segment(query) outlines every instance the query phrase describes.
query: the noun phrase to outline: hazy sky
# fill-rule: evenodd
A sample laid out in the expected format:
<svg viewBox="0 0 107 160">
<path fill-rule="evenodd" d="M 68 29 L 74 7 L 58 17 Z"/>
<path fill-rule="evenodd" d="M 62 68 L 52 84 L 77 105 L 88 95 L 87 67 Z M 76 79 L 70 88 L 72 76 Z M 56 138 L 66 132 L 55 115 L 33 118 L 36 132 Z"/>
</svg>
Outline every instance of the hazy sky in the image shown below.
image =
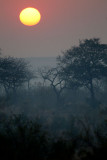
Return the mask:
<svg viewBox="0 0 107 160">
<path fill-rule="evenodd" d="M 63 51 L 69 48 L 74 45 L 78 45 L 79 40 L 87 38 L 100 37 L 102 43 L 107 43 L 107 0 L 0 0 L 0 47 L 2 50 L 3 55 L 8 55 L 18 57 L 36 57 L 57 56 Z M 20 23 L 19 19 L 19 15 L 20 11 L 27 7 L 33 7 L 37 8 L 40 12 L 42 16 L 40 23 L 35 26 L 31 27 L 26 26 Z"/>
</svg>

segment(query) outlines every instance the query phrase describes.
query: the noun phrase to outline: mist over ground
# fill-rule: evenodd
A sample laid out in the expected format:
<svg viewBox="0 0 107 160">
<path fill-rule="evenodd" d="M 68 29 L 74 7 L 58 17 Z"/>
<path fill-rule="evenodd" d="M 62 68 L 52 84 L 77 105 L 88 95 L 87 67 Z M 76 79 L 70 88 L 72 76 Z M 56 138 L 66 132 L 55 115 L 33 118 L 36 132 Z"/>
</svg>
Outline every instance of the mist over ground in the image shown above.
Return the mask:
<svg viewBox="0 0 107 160">
<path fill-rule="evenodd" d="M 93 39 L 81 41 L 79 46 L 73 47 L 62 54 L 62 56 L 42 58 L 27 58 L 1 57 L 0 61 L 0 128 L 1 156 L 5 159 L 8 154 L 10 158 L 15 160 L 24 158 L 46 160 L 52 159 L 53 160 L 65 160 L 69 159 L 74 160 L 86 160 L 102 158 L 103 154 L 107 158 L 106 152 L 107 146 L 107 44 L 101 44 L 98 38 Z"/>
</svg>

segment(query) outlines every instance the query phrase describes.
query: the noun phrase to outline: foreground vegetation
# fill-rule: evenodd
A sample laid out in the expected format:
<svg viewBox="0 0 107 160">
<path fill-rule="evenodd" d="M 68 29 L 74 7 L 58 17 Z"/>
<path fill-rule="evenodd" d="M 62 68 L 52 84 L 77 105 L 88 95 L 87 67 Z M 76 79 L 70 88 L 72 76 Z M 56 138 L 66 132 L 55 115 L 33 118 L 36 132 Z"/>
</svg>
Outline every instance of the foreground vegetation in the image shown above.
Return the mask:
<svg viewBox="0 0 107 160">
<path fill-rule="evenodd" d="M 34 72 L 33 72 L 27 62 L 21 59 L 10 57 L 1 57 L 0 60 L 0 128 L 0 158 L 5 159 L 20 160 L 24 159 L 39 160 L 84 160 L 106 159 L 107 157 L 106 151 L 107 149 L 107 45 L 100 43 L 99 39 L 91 39 L 87 40 L 81 41 L 78 47 L 74 47 L 64 52 L 63 55 L 57 58 L 57 66 L 53 68 L 40 68 Z"/>
<path fill-rule="evenodd" d="M 59 98 L 61 98 L 61 102 L 57 104 L 57 99 L 56 95 L 51 87 L 39 84 L 29 90 L 24 88 L 17 90 L 17 96 L 15 97 L 12 91 L 9 96 L 5 96 L 1 95 L 0 100 L 0 156 L 4 159 L 10 158 L 14 160 L 25 159 L 52 160 L 88 160 L 92 159 L 93 160 L 104 157 L 103 159 L 106 159 L 107 139 L 107 115 L 106 100 L 104 96 L 106 91 L 99 94 L 98 98 L 101 103 L 96 103 L 96 107 L 91 106 L 90 99 L 87 92 L 84 90 L 68 90 L 65 92 L 63 92 L 63 96 Z"/>
<path fill-rule="evenodd" d="M 74 128 L 70 128 L 72 129 L 68 131 L 62 136 L 58 137 L 54 137 L 42 126 L 41 126 L 39 121 L 38 120 L 34 120 L 32 121 L 24 116 L 25 115 L 14 115 L 4 120 L 3 118 L 0 122 L 0 155 L 1 159 L 5 159 L 9 158 L 13 160 L 31 159 L 32 160 L 36 159 L 41 160 L 50 160 L 48 159 L 57 160 L 65 160 L 69 159 L 74 160 L 88 160 L 92 159 L 93 160 L 97 160 L 98 158 L 105 159 L 107 158 L 106 150 L 107 148 L 107 125 L 106 121 L 104 122 L 102 126 L 97 126 L 96 130 L 91 130 L 91 128 L 84 128 L 84 130 L 80 132 L 79 129 L 81 128 L 75 128 L 75 134 L 72 132 L 74 132 Z"/>
</svg>

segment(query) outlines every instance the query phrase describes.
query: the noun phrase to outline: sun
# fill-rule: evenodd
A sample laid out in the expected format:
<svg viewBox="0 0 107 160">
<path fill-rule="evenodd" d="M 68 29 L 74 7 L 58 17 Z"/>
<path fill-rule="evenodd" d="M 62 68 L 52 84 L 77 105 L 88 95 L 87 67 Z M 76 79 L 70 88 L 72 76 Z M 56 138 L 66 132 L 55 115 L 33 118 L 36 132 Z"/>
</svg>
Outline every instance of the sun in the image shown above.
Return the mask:
<svg viewBox="0 0 107 160">
<path fill-rule="evenodd" d="M 30 7 L 23 9 L 20 13 L 19 17 L 22 24 L 29 26 L 33 26 L 39 23 L 41 19 L 41 15 L 39 11 L 37 9 Z"/>
</svg>

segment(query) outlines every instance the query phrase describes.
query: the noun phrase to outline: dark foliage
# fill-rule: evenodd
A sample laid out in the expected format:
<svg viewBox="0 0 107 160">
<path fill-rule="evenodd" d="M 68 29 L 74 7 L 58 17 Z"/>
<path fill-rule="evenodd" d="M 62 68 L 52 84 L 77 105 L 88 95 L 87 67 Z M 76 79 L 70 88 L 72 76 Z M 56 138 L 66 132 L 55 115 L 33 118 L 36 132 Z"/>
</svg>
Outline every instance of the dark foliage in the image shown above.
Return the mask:
<svg viewBox="0 0 107 160">
<path fill-rule="evenodd" d="M 102 78 L 107 76 L 107 45 L 105 44 L 100 44 L 100 43 L 99 39 L 91 39 L 89 40 L 87 39 L 83 41 L 80 41 L 80 43 L 78 47 L 74 47 L 64 52 L 63 55 L 58 57 L 58 64 L 62 73 L 62 79 L 66 81 L 68 87 L 72 87 L 70 88 L 77 87 L 86 87 L 90 92 L 93 106 L 94 104 L 95 106 L 95 91 L 94 87 L 96 83 L 96 80 L 101 80 Z"/>
<path fill-rule="evenodd" d="M 3 122 L 1 122 L 0 127 L 0 156 L 4 159 L 8 158 L 16 160 L 21 159 L 39 159 L 37 160 L 45 159 L 45 157 L 47 153 L 47 146 L 48 142 L 46 138 L 46 135 L 44 131 L 42 131 L 41 127 L 38 123 L 34 121 L 34 122 L 27 119 L 21 115 L 19 116 L 15 116 L 15 115 Z"/>
<path fill-rule="evenodd" d="M 107 49 L 107 45 L 100 43 L 99 39 L 93 39 L 87 40 L 87 39 L 80 42 L 79 46 L 66 51 L 58 60 L 59 63 L 56 68 L 46 68 L 39 70 L 38 75 L 40 81 L 31 83 L 30 80 L 36 77 L 29 69 L 28 64 L 24 60 L 11 57 L 0 58 L 0 159 L 23 160 L 21 159 L 40 160 L 88 160 L 107 159 L 106 149 L 107 151 L 107 124 L 105 120 L 107 119 Z M 4 93 L 4 89 L 7 94 L 6 96 Z"/>
<path fill-rule="evenodd" d="M 28 89 L 29 87 L 29 82 L 32 77 L 34 77 L 33 73 L 29 70 L 29 68 L 28 63 L 23 60 L 25 59 L 10 57 L 3 57 L 5 58 L 0 58 L 0 86 L 1 84 L 4 88 L 7 95 L 9 95 L 10 91 L 11 91 L 15 94 L 18 88 L 22 86 L 27 80 L 28 83 Z"/>
<path fill-rule="evenodd" d="M 86 135 L 84 138 L 84 134 L 80 134 L 76 137 L 70 136 L 62 137 L 54 139 L 44 130 L 37 120 L 36 121 L 32 121 L 22 115 L 17 116 L 13 115 L 12 117 L 8 118 L 3 121 L 0 122 L 0 155 L 1 159 L 8 159 L 6 158 L 13 160 L 31 159 L 32 160 L 36 159 L 41 160 L 50 160 L 48 159 L 57 160 L 65 160 L 69 159 L 74 160 L 91 160 L 89 159 L 96 160 L 103 157 L 105 157 L 102 159 L 107 159 L 106 149 L 107 151 L 107 136 L 106 134 L 104 135 L 105 132 L 101 133 L 101 132 L 104 128 L 101 127 L 94 131 L 94 136 L 95 142 L 94 140 L 91 146 L 89 142 L 89 140 L 91 135 L 86 133 Z M 106 129 L 107 129 L 106 123 L 105 125 Z"/>
</svg>

